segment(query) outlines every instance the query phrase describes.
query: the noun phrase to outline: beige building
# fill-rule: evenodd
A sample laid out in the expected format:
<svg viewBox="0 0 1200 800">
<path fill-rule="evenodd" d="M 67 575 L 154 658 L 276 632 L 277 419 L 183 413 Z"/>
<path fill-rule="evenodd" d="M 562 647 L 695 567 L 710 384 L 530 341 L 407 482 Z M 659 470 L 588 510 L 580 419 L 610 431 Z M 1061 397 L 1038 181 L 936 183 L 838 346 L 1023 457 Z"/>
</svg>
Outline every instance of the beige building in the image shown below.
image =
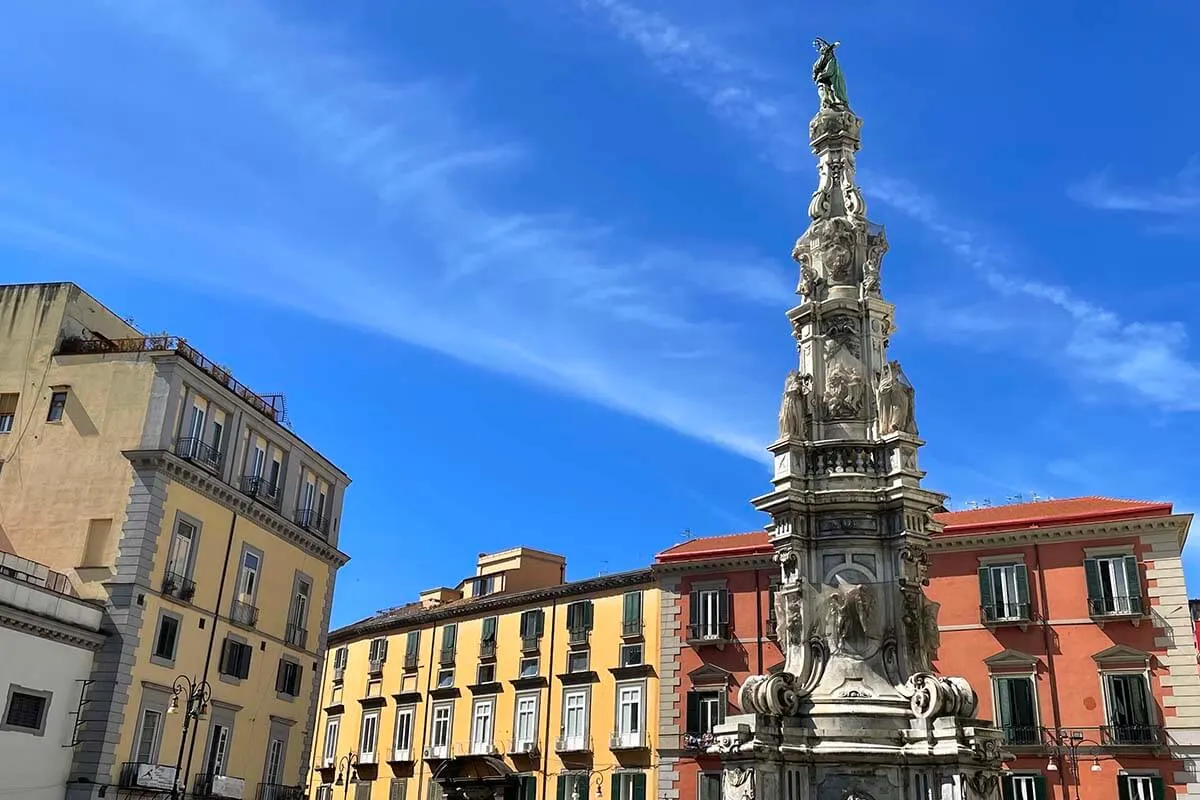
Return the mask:
<svg viewBox="0 0 1200 800">
<path fill-rule="evenodd" d="M 565 583 L 565 559 L 525 547 L 479 557 L 475 573 L 451 588 L 428 589 L 419 599 L 332 632 L 322 691 L 322 713 L 312 760 L 315 775 L 309 796 L 318 800 L 441 800 L 446 796 L 476 800 L 644 800 L 655 797 L 653 743 L 649 734 L 658 725 L 658 592 L 648 569 Z"/>
<path fill-rule="evenodd" d="M 283 424 L 281 397 L 257 395 L 180 338 L 143 335 L 73 284 L 0 286 L 0 533 L 19 555 L 66 574 L 80 596 L 102 602 L 109 636 L 97 655 L 80 715 L 71 771 L 71 797 L 115 796 L 107 787 L 169 790 L 174 783 L 201 796 L 290 798 L 308 781 L 307 760 L 319 693 L 319 679 L 336 570 L 348 560 L 337 548 L 339 517 L 348 477 Z M 187 680 L 203 686 L 193 697 L 204 704 L 190 703 Z"/>
</svg>

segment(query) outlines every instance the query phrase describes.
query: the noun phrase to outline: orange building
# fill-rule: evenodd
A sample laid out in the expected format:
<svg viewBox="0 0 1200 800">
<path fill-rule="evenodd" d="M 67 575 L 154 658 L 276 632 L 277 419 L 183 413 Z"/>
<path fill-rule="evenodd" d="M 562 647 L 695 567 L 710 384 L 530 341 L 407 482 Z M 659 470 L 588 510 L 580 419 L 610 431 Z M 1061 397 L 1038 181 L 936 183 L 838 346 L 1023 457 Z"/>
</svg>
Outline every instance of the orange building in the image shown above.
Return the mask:
<svg viewBox="0 0 1200 800">
<path fill-rule="evenodd" d="M 1005 763 L 1004 798 L 1016 800 L 1165 800 L 1200 797 L 1195 758 L 1200 745 L 1200 682 L 1196 640 L 1180 557 L 1192 515 L 1174 515 L 1171 505 L 1088 497 L 940 513 L 936 518 L 946 527 L 931 543 L 929 599 L 941 604 L 938 672 L 966 677 L 979 695 L 979 714 L 1004 729 L 1011 757 Z M 782 661 L 773 641 L 772 550 L 763 531 L 687 541 L 658 554 L 655 565 L 662 592 L 662 715 L 660 719 L 660 800 L 720 800 L 719 761 L 698 752 L 716 717 L 723 719 L 743 680 Z"/>
</svg>

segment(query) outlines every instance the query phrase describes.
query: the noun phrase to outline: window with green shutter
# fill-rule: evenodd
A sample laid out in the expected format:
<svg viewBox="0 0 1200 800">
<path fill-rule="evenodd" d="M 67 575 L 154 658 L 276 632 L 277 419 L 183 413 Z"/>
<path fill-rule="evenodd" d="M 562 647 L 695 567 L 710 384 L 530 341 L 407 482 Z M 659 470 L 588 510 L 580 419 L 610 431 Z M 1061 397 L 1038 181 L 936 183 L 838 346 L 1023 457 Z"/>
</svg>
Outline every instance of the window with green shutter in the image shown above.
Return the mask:
<svg viewBox="0 0 1200 800">
<path fill-rule="evenodd" d="M 497 617 L 487 617 L 482 622 L 482 628 L 480 642 L 480 657 L 485 659 L 494 658 L 496 654 L 497 630 Z"/>
<path fill-rule="evenodd" d="M 1103 676 L 1109 724 L 1102 729 L 1102 744 L 1138 745 L 1158 744 L 1159 730 L 1153 723 L 1153 702 L 1145 676 L 1140 673 L 1108 674 Z"/>
<path fill-rule="evenodd" d="M 729 635 L 729 591 L 723 588 L 697 589 L 690 592 L 689 613 L 689 639 L 695 642 L 721 642 L 727 640 Z"/>
<path fill-rule="evenodd" d="M 1027 569 L 1023 563 L 984 565 L 979 570 L 980 600 L 981 620 L 985 623 L 1025 622 L 1031 619 L 1031 605 Z"/>
<path fill-rule="evenodd" d="M 1040 739 L 1040 732 L 1037 723 L 1033 677 L 1029 676 L 994 677 L 997 708 L 995 721 L 1004 733 L 1006 743 L 1012 745 L 1036 745 Z"/>
<path fill-rule="evenodd" d="M 536 649 L 544 631 L 544 611 L 540 609 L 532 609 L 522 613 L 520 620 L 520 632 L 522 639 L 522 646 L 525 651 Z"/>
<path fill-rule="evenodd" d="M 457 631 L 457 623 L 452 623 L 443 627 L 442 632 L 440 660 L 443 664 L 453 662 L 456 649 Z"/>
<path fill-rule="evenodd" d="M 1166 800 L 1164 779 L 1157 775 L 1118 775 L 1118 800 Z"/>
<path fill-rule="evenodd" d="M 643 593 L 639 591 L 625 593 L 623 600 L 623 622 L 622 635 L 628 637 L 641 636 L 643 631 L 643 612 L 642 607 Z"/>
<path fill-rule="evenodd" d="M 588 779 L 588 773 L 559 773 L 557 783 L 556 800 L 589 800 L 587 793 Z"/>
<path fill-rule="evenodd" d="M 621 771 L 612 773 L 611 782 L 611 800 L 645 800 L 646 775 L 642 772 Z"/>
<path fill-rule="evenodd" d="M 569 635 L 569 642 L 573 644 L 581 644 L 586 642 L 593 625 L 593 604 L 591 600 L 583 600 L 568 605 L 566 611 L 566 625 Z"/>
<path fill-rule="evenodd" d="M 1041 775 L 1021 774 L 1013 774 L 1009 773 L 1002 776 L 1001 784 L 1003 800 L 1050 800 L 1047 790 L 1045 777 Z"/>
<path fill-rule="evenodd" d="M 701 773 L 699 776 L 699 785 L 698 800 L 722 800 L 722 774 L 718 772 L 716 773 Z"/>
<path fill-rule="evenodd" d="M 419 658 L 420 636 L 420 630 L 408 632 L 406 636 L 404 666 L 405 670 L 411 670 L 417 667 Z"/>
<path fill-rule="evenodd" d="M 1144 611 L 1140 572 L 1136 555 L 1118 555 L 1085 559 L 1085 578 L 1088 595 L 1089 613 L 1092 617 L 1115 616 L 1140 616 Z"/>
</svg>

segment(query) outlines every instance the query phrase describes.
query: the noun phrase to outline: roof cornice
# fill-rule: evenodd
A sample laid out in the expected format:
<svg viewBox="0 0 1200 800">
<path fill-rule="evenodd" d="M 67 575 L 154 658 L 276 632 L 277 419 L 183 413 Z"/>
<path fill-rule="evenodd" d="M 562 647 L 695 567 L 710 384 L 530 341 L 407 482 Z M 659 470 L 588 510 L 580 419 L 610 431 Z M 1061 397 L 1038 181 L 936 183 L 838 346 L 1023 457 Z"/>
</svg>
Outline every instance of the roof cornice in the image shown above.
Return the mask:
<svg viewBox="0 0 1200 800">
<path fill-rule="evenodd" d="M 1090 525 L 1064 524 L 1005 530 L 984 529 L 968 533 L 946 533 L 932 538 L 929 543 L 930 551 L 965 549 L 996 549 L 1009 547 L 1015 544 L 1037 543 L 1080 538 L 1098 539 L 1119 538 L 1148 533 L 1174 532 L 1178 537 L 1181 552 L 1193 517 L 1190 513 L 1166 516 L 1134 518 L 1123 520 L 1100 521 Z"/>
<path fill-rule="evenodd" d="M 168 451 L 156 450 L 128 450 L 122 452 L 135 468 L 148 467 L 165 471 L 170 478 L 188 487 L 314 556 L 335 569 L 345 565 L 350 557 L 333 546 L 303 530 L 280 514 L 247 496 L 208 471 L 196 466 Z"/>
<path fill-rule="evenodd" d="M 655 562 L 651 568 L 655 574 L 670 574 L 746 570 L 771 568 L 773 564 L 773 552 L 748 555 L 716 555 L 706 558 L 684 561 Z"/>
<path fill-rule="evenodd" d="M 0 626 L 90 650 L 98 650 L 103 644 L 106 638 L 104 634 L 75 626 L 5 605 L 0 605 Z"/>
<path fill-rule="evenodd" d="M 492 611 L 539 605 L 547 601 L 609 590 L 653 583 L 654 577 L 650 568 L 619 573 L 522 592 L 493 595 L 470 601 L 419 611 L 401 618 L 372 617 L 330 632 L 328 642 L 331 647 L 371 636 L 404 632 L 441 620 L 475 616 Z"/>
</svg>

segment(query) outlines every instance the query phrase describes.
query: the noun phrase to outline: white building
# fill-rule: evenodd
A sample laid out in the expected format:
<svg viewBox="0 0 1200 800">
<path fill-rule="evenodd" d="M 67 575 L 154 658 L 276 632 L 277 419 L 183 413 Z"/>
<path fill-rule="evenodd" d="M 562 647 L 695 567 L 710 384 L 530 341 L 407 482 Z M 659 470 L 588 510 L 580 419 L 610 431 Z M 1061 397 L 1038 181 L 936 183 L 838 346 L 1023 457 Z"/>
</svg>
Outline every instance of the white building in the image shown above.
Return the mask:
<svg viewBox="0 0 1200 800">
<path fill-rule="evenodd" d="M 36 563 L 0 551 L 0 783 L 3 787 L 0 793 L 23 800 L 63 800 L 73 756 L 75 721 L 84 682 L 90 674 L 94 655 L 105 639 L 100 631 L 102 607 L 72 596 L 67 577 Z"/>
</svg>

